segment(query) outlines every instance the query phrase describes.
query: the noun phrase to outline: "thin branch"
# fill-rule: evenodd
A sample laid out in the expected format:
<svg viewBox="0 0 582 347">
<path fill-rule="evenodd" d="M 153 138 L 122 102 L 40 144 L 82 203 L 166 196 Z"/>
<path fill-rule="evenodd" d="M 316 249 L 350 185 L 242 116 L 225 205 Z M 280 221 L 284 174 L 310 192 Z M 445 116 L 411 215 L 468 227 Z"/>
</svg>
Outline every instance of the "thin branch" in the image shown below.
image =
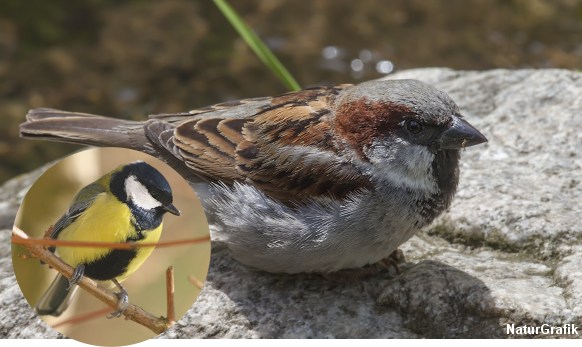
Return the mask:
<svg viewBox="0 0 582 347">
<path fill-rule="evenodd" d="M 59 327 L 68 325 L 73 324 L 77 324 L 97 318 L 104 317 L 111 312 L 111 308 L 103 308 L 103 309 L 91 312 L 86 314 L 73 317 L 69 319 L 63 320 L 51 326 L 53 329 L 57 329 Z"/>
<path fill-rule="evenodd" d="M 128 308 L 124 311 L 123 315 L 128 319 L 148 328 L 155 333 L 159 334 L 171 327 L 172 323 L 165 318 L 155 316 L 135 305 L 129 304 Z M 33 242 L 25 242 L 21 243 L 32 256 L 46 263 L 54 269 L 69 279 L 72 277 L 74 269 L 41 245 Z M 114 310 L 118 308 L 118 297 L 112 292 L 98 286 L 96 282 L 85 276 L 76 284 Z M 13 231 L 12 239 L 19 239 L 30 240 L 24 232 L 14 226 Z"/>
<path fill-rule="evenodd" d="M 98 242 L 59 240 L 53 239 L 37 239 L 29 238 L 26 234 L 16 227 L 13 228 L 20 230 L 20 233 L 13 231 L 12 240 L 12 244 L 27 245 L 41 245 L 47 247 L 55 246 L 60 247 L 83 247 L 100 248 L 123 249 L 132 249 L 144 247 L 168 247 L 206 242 L 210 242 L 210 237 L 208 236 L 198 238 L 157 242 L 145 242 L 139 243 L 128 242 L 124 243 L 108 242 Z"/>
<path fill-rule="evenodd" d="M 193 275 L 189 275 L 188 280 L 195 286 L 200 290 L 203 288 L 204 283 L 194 276 Z"/>
<path fill-rule="evenodd" d="M 167 319 L 170 324 L 175 324 L 175 317 L 174 294 L 175 289 L 174 286 L 174 270 L 173 266 L 169 266 L 166 272 L 166 283 L 167 305 Z"/>
</svg>

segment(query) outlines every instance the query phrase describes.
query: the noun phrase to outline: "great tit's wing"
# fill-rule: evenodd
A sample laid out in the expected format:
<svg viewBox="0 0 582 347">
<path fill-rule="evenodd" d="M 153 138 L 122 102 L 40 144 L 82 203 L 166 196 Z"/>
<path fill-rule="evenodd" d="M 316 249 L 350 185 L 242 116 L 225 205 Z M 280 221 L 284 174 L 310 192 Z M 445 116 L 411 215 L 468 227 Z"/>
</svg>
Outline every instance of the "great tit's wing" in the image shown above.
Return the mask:
<svg viewBox="0 0 582 347">
<path fill-rule="evenodd" d="M 77 219 L 93 202 L 98 195 L 105 192 L 105 188 L 99 183 L 95 182 L 86 186 L 77 193 L 71 205 L 65 214 L 54 224 L 52 232 L 48 236 L 53 239 L 58 238 L 59 233 Z M 54 246 L 49 249 L 54 252 Z"/>
<path fill-rule="evenodd" d="M 283 201 L 296 202 L 322 195 L 342 197 L 370 185 L 351 164 L 341 160 L 338 146 L 333 141 L 333 106 L 339 93 L 350 86 L 342 86 L 314 88 L 270 98 L 264 98 L 238 101 L 180 114 L 154 115 L 146 126 L 145 134 L 151 142 L 164 148 L 192 171 L 212 181 L 231 183 L 238 181 L 255 185 L 268 194 Z"/>
</svg>

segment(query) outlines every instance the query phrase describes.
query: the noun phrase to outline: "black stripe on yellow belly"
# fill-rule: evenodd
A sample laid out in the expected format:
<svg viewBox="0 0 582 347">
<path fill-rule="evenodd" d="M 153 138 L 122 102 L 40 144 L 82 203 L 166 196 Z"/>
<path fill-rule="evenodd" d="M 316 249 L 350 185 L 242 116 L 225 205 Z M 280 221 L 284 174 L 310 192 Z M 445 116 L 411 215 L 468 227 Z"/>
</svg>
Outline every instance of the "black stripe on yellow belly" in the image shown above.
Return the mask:
<svg viewBox="0 0 582 347">
<path fill-rule="evenodd" d="M 116 249 L 113 250 L 105 256 L 96 261 L 85 264 L 85 268 L 84 275 L 95 280 L 99 280 L 103 281 L 107 280 L 111 280 L 125 273 L 129 264 L 137 256 L 137 249 L 129 250 L 122 250 Z"/>
</svg>

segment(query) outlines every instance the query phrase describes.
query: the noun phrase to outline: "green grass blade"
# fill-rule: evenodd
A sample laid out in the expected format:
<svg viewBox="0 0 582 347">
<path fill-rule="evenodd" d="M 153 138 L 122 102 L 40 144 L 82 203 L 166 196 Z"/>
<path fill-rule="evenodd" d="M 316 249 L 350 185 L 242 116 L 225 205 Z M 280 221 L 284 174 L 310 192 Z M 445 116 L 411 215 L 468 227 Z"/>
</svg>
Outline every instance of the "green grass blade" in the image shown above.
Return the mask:
<svg viewBox="0 0 582 347">
<path fill-rule="evenodd" d="M 265 65 L 280 79 L 287 88 L 293 91 L 296 91 L 301 89 L 299 85 L 289 72 L 264 43 L 246 24 L 240 17 L 232 7 L 228 4 L 226 0 L 214 0 L 215 4 L 248 45 Z"/>
</svg>

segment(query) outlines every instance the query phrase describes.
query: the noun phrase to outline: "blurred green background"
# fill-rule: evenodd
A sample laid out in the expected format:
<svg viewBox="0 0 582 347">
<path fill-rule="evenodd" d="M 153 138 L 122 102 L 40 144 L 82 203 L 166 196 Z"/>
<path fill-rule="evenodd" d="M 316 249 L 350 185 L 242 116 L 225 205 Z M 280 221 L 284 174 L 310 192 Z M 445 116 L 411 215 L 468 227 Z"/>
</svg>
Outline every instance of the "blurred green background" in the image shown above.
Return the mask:
<svg viewBox="0 0 582 347">
<path fill-rule="evenodd" d="M 0 182 L 62 156 L 76 147 L 18 139 L 18 124 L 22 122 L 28 109 L 34 107 L 52 107 L 142 120 L 150 113 L 182 111 L 232 99 L 278 94 L 286 91 L 273 74 L 264 67 L 211 2 L 183 0 L 153 1 L 86 0 L 82 1 L 50 0 L 3 0 L 0 4 Z M 392 71 L 417 67 L 440 66 L 462 69 L 520 68 L 524 67 L 581 69 L 582 65 L 582 0 L 455 0 L 449 1 L 405 0 L 379 1 L 359 0 L 282 1 L 237 0 L 230 3 L 283 62 L 302 86 L 355 82 L 376 78 Z"/>
</svg>

